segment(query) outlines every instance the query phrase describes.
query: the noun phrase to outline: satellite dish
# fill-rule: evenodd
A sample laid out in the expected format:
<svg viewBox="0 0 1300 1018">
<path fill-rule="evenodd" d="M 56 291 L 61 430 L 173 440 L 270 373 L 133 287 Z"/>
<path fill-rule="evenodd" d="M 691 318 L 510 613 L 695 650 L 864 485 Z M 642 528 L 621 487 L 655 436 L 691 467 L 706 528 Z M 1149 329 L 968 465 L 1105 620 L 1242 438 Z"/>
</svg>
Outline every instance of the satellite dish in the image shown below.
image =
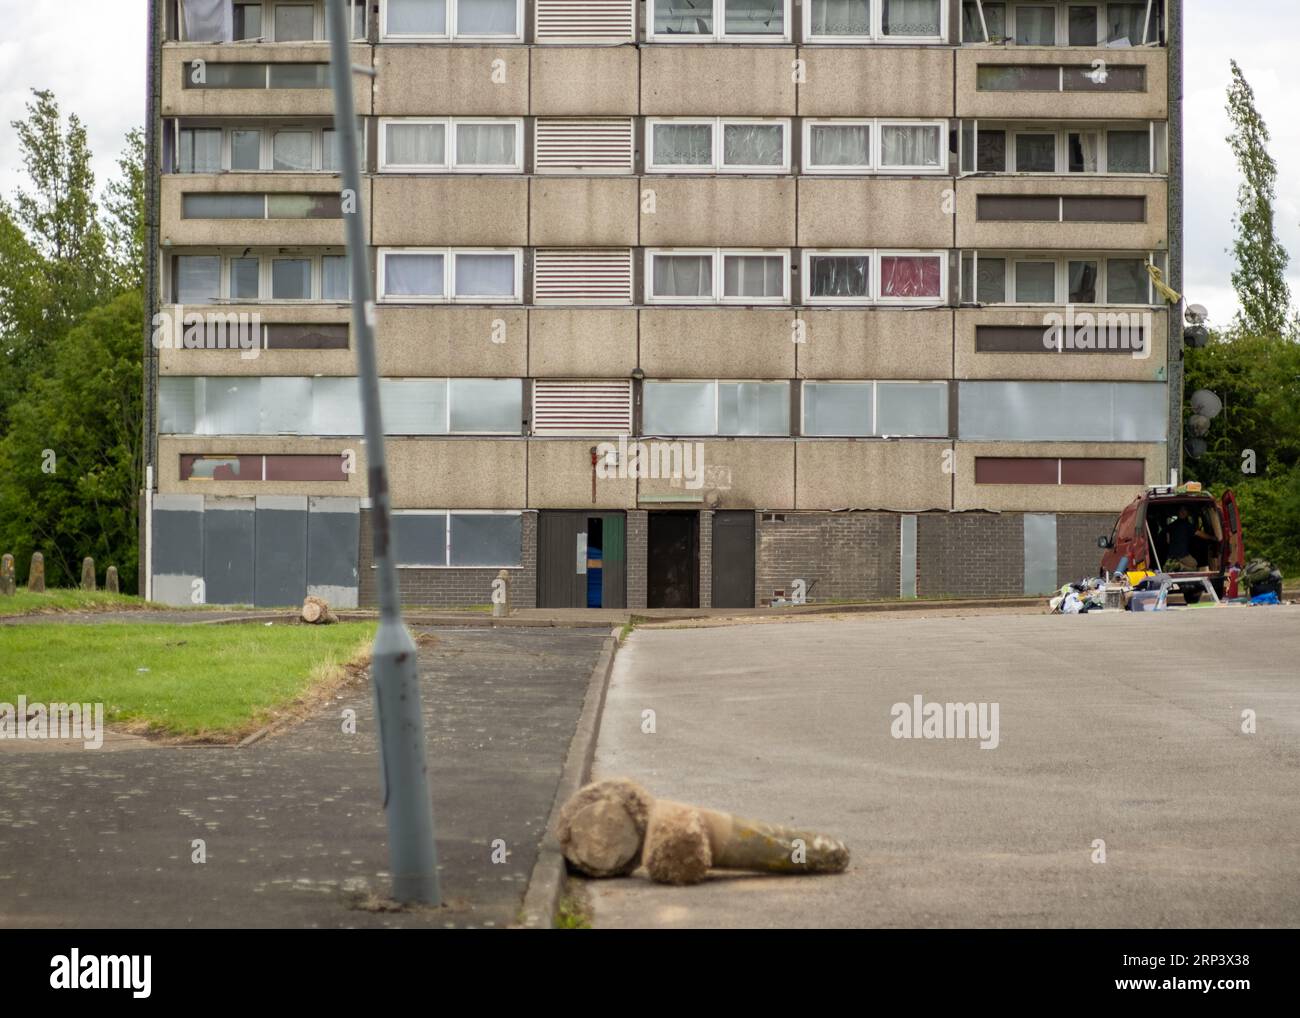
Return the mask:
<svg viewBox="0 0 1300 1018">
<path fill-rule="evenodd" d="M 1197 459 L 1204 455 L 1207 450 L 1207 444 L 1202 438 L 1190 438 L 1185 443 L 1185 452 L 1190 458 Z"/>
<path fill-rule="evenodd" d="M 1208 311 L 1203 305 L 1197 304 L 1191 304 L 1186 307 L 1184 314 L 1187 320 L 1195 324 L 1198 324 L 1208 319 Z"/>
<path fill-rule="evenodd" d="M 1194 413 L 1213 420 L 1222 410 L 1223 406 L 1221 399 L 1210 390 L 1203 389 L 1195 391 L 1191 396 L 1189 402 Z"/>
<path fill-rule="evenodd" d="M 1191 435 L 1198 437 L 1203 437 L 1209 432 L 1211 425 L 1211 421 L 1208 417 L 1198 414 L 1193 414 L 1188 418 L 1187 427 Z"/>
</svg>

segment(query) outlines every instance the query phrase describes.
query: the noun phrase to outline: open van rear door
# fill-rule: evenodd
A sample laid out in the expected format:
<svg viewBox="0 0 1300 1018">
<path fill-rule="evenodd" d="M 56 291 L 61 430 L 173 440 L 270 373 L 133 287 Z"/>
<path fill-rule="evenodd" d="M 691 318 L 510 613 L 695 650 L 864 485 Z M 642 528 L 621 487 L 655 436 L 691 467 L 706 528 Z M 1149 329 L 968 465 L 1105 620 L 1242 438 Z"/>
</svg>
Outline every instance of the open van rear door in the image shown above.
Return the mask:
<svg viewBox="0 0 1300 1018">
<path fill-rule="evenodd" d="M 1224 528 L 1223 567 L 1225 574 L 1235 567 L 1239 571 L 1244 568 L 1244 538 L 1237 501 L 1233 492 L 1229 490 L 1224 492 L 1219 502 Z"/>
</svg>

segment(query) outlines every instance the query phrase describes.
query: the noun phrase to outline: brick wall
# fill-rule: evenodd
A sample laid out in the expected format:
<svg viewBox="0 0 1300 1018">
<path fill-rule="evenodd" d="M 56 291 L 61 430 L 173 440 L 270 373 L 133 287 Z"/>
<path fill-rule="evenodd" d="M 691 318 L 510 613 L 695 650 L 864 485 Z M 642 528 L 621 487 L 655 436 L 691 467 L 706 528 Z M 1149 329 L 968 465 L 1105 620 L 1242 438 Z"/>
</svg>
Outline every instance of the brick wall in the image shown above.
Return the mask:
<svg viewBox="0 0 1300 1018">
<path fill-rule="evenodd" d="M 647 564 L 648 560 L 648 512 L 643 510 L 629 510 L 626 515 L 626 554 L 627 586 L 626 593 L 628 609 L 643 609 L 647 607 L 648 584 Z"/>
<path fill-rule="evenodd" d="M 918 596 L 923 597 L 962 596 L 1024 596 L 1024 518 L 1018 514 L 958 513 L 927 513 L 918 515 Z"/>
<path fill-rule="evenodd" d="M 404 606 L 448 608 L 490 604 L 491 586 L 499 569 L 434 569 L 404 568 L 397 571 L 401 601 Z M 511 586 L 511 600 L 513 608 L 531 608 L 536 606 L 536 557 L 537 513 L 524 511 L 521 520 L 522 542 L 522 567 L 509 570 Z M 373 567 L 373 547 L 370 511 L 362 509 L 361 518 L 359 604 L 364 607 L 377 606 L 376 571 Z"/>
<path fill-rule="evenodd" d="M 713 511 L 703 510 L 699 517 L 699 608 L 712 608 L 712 583 Z"/>
<path fill-rule="evenodd" d="M 1117 514 L 1057 514 L 1057 568 L 1059 585 L 1098 575 L 1102 552 L 1096 545 L 1097 538 L 1109 534 L 1117 518 Z"/>
<path fill-rule="evenodd" d="M 774 590 L 784 590 L 789 597 L 794 579 L 803 579 L 808 585 L 808 598 L 812 603 L 841 599 L 866 600 L 898 597 L 899 584 L 899 548 L 898 515 L 888 513 L 850 512 L 835 514 L 785 513 L 783 521 L 765 521 L 762 513 L 756 523 L 756 605 L 769 603 Z"/>
</svg>

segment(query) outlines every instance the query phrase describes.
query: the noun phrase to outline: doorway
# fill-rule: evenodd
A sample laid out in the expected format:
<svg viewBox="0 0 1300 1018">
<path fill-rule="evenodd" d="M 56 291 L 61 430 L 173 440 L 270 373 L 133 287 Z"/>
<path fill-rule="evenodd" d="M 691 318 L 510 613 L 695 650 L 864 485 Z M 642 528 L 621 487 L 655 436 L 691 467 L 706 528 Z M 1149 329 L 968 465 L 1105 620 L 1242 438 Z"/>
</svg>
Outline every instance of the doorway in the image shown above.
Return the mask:
<svg viewBox="0 0 1300 1018">
<path fill-rule="evenodd" d="M 695 608 L 699 606 L 698 512 L 665 511 L 649 513 L 648 522 L 647 605 L 651 608 Z"/>
<path fill-rule="evenodd" d="M 734 510 L 720 510 L 713 513 L 712 588 L 712 608 L 751 608 L 755 606 L 755 515 L 752 511 Z"/>
<path fill-rule="evenodd" d="M 544 608 L 624 608 L 626 604 L 625 518 L 622 512 L 593 512 L 561 510 L 539 512 L 537 562 L 538 606 Z"/>
</svg>

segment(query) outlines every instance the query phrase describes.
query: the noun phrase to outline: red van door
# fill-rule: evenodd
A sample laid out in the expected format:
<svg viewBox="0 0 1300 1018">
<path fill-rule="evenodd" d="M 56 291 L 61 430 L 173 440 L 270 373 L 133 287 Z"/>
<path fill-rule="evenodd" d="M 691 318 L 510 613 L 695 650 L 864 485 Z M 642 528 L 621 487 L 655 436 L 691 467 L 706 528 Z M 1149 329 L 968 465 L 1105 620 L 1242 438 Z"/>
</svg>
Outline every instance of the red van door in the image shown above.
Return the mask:
<svg viewBox="0 0 1300 1018">
<path fill-rule="evenodd" d="M 1117 521 L 1111 537 L 1112 545 L 1103 556 L 1101 564 L 1102 572 L 1116 572 L 1121 562 L 1127 557 L 1126 570 L 1134 570 L 1141 567 L 1140 563 L 1144 563 L 1147 555 L 1145 539 L 1137 534 L 1139 517 L 1144 497 L 1139 495 L 1122 512 Z"/>
</svg>

